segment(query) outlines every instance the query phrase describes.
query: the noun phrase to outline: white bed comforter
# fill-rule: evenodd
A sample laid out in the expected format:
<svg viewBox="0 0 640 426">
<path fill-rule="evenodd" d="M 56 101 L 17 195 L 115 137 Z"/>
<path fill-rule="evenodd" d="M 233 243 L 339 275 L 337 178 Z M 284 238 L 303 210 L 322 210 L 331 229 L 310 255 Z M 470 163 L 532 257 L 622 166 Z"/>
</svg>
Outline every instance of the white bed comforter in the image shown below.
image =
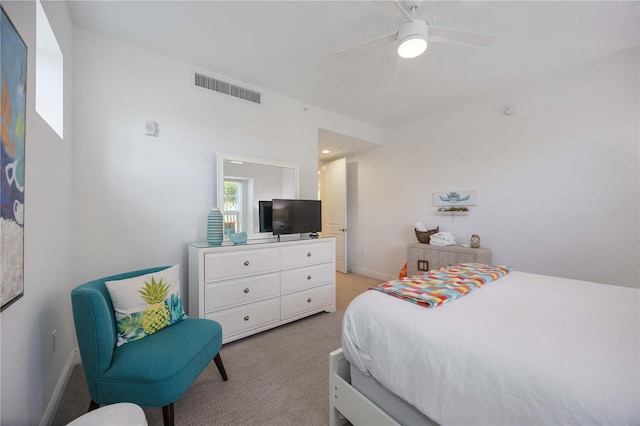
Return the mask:
<svg viewBox="0 0 640 426">
<path fill-rule="evenodd" d="M 519 425 L 602 424 L 609 425 L 640 424 L 640 290 L 519 272 L 513 272 L 449 304 L 430 309 L 375 291 L 367 291 L 353 300 L 346 311 L 343 322 L 343 351 L 351 365 L 372 376 L 387 388 L 441 425 Z"/>
</svg>

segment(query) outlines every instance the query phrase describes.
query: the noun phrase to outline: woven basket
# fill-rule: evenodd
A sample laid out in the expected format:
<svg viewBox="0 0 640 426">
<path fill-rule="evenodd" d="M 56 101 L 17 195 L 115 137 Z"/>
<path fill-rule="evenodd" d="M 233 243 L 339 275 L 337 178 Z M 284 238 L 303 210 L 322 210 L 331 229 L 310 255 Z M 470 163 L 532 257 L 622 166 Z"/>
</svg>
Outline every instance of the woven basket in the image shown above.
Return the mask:
<svg viewBox="0 0 640 426">
<path fill-rule="evenodd" d="M 436 229 L 429 230 L 425 232 L 419 231 L 415 228 L 415 233 L 418 240 L 421 243 L 429 244 L 429 242 L 430 236 L 439 232 L 439 227 L 434 228 Z"/>
</svg>

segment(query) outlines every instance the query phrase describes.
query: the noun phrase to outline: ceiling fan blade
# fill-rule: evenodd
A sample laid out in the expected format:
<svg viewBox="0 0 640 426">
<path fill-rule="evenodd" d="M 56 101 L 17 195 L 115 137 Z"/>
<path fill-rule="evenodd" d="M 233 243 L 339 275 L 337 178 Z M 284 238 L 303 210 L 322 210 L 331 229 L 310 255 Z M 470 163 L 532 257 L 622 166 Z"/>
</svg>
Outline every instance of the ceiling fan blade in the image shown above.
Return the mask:
<svg viewBox="0 0 640 426">
<path fill-rule="evenodd" d="M 366 47 L 373 47 L 377 45 L 382 43 L 396 40 L 397 36 L 397 31 L 383 35 L 379 37 L 365 41 L 341 50 L 333 54 L 339 58 L 343 58 L 358 50 L 362 50 Z"/>
<path fill-rule="evenodd" d="M 488 46 L 495 41 L 495 37 L 481 34 L 458 30 L 434 26 L 429 26 L 428 41 L 439 42 L 443 43 L 463 45 L 467 46 L 484 47 Z"/>
<path fill-rule="evenodd" d="M 420 13 L 420 15 L 426 19 L 429 24 L 438 25 L 445 18 L 450 14 L 452 10 L 460 4 L 461 0 L 449 0 L 445 1 L 429 1 L 425 2 Z"/>
<path fill-rule="evenodd" d="M 401 23 L 412 19 L 410 14 L 403 6 L 400 0 L 385 0 L 381 1 L 375 1 L 375 4 L 388 16 L 395 22 Z"/>
</svg>

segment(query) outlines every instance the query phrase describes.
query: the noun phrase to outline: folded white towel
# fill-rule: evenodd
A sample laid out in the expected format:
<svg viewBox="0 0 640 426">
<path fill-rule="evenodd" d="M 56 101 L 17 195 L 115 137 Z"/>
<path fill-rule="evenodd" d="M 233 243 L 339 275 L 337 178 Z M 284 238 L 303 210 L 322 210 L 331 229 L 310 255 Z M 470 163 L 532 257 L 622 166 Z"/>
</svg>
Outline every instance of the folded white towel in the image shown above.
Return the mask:
<svg viewBox="0 0 640 426">
<path fill-rule="evenodd" d="M 430 244 L 432 245 L 439 246 L 450 246 L 455 245 L 455 241 L 453 242 L 440 241 L 436 240 L 437 241 L 430 240 Z"/>
<path fill-rule="evenodd" d="M 437 243 L 452 244 L 456 244 L 456 242 L 455 240 L 437 239 L 431 239 L 428 241 L 432 244 Z"/>
<path fill-rule="evenodd" d="M 444 237 L 451 237 L 455 238 L 453 234 L 449 232 L 445 231 L 443 231 L 435 234 L 433 234 L 433 236 Z"/>
<path fill-rule="evenodd" d="M 430 239 L 429 244 L 434 245 L 438 245 L 445 246 L 454 245 L 457 243 L 454 241 L 447 241 L 435 240 L 431 240 Z"/>
<path fill-rule="evenodd" d="M 431 239 L 453 240 L 455 240 L 455 235 L 438 233 L 430 236 Z"/>
<path fill-rule="evenodd" d="M 417 222 L 415 225 L 415 229 L 420 232 L 426 232 L 427 230 L 423 223 L 421 222 Z"/>
</svg>

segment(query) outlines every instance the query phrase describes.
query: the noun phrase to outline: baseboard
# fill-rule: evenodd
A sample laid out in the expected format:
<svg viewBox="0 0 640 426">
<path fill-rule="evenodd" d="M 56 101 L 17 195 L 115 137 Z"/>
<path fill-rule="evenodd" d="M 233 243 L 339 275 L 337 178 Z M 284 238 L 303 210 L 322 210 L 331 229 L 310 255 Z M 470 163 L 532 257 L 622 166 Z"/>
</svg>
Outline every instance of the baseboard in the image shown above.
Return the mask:
<svg viewBox="0 0 640 426">
<path fill-rule="evenodd" d="M 365 269 L 366 268 L 353 267 L 352 272 L 361 275 L 386 281 L 397 279 L 397 276 L 395 276 L 376 271 Z"/>
<path fill-rule="evenodd" d="M 70 377 L 74 365 L 81 362 L 79 351 L 77 348 L 70 353 L 49 402 L 41 420 L 40 426 L 43 426 L 52 424 L 55 414 L 60 403 L 65 389 Z"/>
</svg>

